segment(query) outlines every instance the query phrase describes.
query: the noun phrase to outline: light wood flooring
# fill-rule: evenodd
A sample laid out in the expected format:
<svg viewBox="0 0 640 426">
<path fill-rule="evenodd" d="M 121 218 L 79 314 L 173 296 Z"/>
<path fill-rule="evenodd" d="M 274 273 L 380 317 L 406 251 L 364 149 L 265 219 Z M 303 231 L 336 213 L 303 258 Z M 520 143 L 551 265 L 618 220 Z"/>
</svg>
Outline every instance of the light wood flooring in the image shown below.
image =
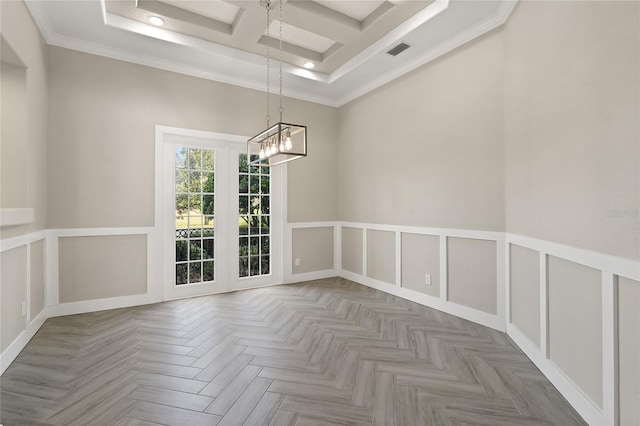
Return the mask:
<svg viewBox="0 0 640 426">
<path fill-rule="evenodd" d="M 504 333 L 338 278 L 78 315 L 49 319 L 1 378 L 0 421 L 3 425 L 30 425 L 320 425 L 356 424 L 395 425 L 578 425 L 585 424 L 554 387 Z"/>
</svg>

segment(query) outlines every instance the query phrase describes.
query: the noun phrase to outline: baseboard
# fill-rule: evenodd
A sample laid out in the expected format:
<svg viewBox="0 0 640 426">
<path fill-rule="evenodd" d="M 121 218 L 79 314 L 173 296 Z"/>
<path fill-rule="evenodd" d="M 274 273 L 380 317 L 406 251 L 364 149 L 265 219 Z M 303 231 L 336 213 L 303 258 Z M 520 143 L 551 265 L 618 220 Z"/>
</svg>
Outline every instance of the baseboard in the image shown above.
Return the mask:
<svg viewBox="0 0 640 426">
<path fill-rule="evenodd" d="M 558 390 L 576 410 L 589 425 L 607 425 L 612 424 L 606 417 L 602 409 L 595 404 L 559 367 L 549 359 L 545 358 L 538 347 L 520 330 L 511 322 L 507 326 L 507 334 Z"/>
<path fill-rule="evenodd" d="M 341 270 L 339 276 L 366 286 L 427 306 L 438 310 L 491 328 L 502 332 L 506 331 L 503 321 L 497 316 L 465 306 L 457 304 L 435 297 L 374 279 L 345 270 Z"/>
<path fill-rule="evenodd" d="M 163 300 L 158 300 L 148 294 L 141 294 L 137 295 L 125 296 L 74 302 L 62 303 L 57 305 L 47 306 L 48 317 L 56 317 L 70 315 L 114 309 L 143 305 L 160 302 Z"/>
<path fill-rule="evenodd" d="M 29 326 L 18 335 L 18 336 L 2 354 L 0 354 L 0 376 L 14 360 L 42 326 L 48 317 L 47 314 L 47 309 L 43 309 L 34 319 Z"/>
<path fill-rule="evenodd" d="M 285 278 L 284 282 L 285 284 L 301 282 L 328 278 L 335 277 L 339 275 L 337 269 L 327 269 L 329 270 L 315 271 L 297 274 L 293 274 Z"/>
</svg>

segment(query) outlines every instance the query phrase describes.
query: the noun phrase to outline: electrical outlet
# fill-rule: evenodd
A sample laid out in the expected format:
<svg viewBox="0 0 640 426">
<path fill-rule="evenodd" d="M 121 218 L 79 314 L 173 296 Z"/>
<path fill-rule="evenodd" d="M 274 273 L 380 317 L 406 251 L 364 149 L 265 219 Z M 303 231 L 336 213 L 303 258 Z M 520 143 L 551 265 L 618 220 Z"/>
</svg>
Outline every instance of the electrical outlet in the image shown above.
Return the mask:
<svg viewBox="0 0 640 426">
<path fill-rule="evenodd" d="M 26 302 L 23 301 L 21 304 L 21 310 L 22 316 L 25 316 L 26 314 Z"/>
<path fill-rule="evenodd" d="M 431 275 L 429 274 L 425 274 L 425 284 L 431 286 L 432 284 L 431 279 Z"/>
<path fill-rule="evenodd" d="M 294 266 L 300 266 L 300 258 L 295 258 L 294 264 L 296 265 Z"/>
</svg>

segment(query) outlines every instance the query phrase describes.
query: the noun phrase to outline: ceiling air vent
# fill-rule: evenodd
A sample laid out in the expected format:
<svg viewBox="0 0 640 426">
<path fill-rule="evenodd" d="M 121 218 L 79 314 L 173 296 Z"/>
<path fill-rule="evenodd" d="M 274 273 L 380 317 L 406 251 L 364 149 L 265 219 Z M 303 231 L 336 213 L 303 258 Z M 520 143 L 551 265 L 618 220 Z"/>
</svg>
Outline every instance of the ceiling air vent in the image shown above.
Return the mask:
<svg viewBox="0 0 640 426">
<path fill-rule="evenodd" d="M 393 56 L 396 56 L 404 51 L 410 47 L 408 44 L 404 43 L 400 43 L 387 52 L 389 54 Z"/>
</svg>

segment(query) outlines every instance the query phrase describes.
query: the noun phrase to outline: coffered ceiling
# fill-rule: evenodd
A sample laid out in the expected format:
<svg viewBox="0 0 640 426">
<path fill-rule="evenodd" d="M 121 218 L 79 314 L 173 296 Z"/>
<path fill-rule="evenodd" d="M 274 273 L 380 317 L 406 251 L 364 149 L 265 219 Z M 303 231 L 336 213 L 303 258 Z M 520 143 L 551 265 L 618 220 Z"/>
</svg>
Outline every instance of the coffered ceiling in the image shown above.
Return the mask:
<svg viewBox="0 0 640 426">
<path fill-rule="evenodd" d="M 278 58 L 278 37 L 282 25 L 285 95 L 330 105 L 339 106 L 475 38 L 505 22 L 515 3 L 511 0 L 480 1 L 426 0 L 285 0 L 282 24 L 277 0 L 272 0 L 269 22 L 264 5 L 258 0 L 118 0 L 59 1 L 27 0 L 27 4 L 49 44 L 78 50 L 261 90 L 266 86 L 265 51 L 270 44 L 272 57 Z M 411 47 L 394 57 L 386 53 L 402 41 Z M 148 21 L 150 17 L 161 17 L 165 25 L 155 26 Z M 272 69 L 272 84 L 277 84 L 277 73 Z M 313 64 L 313 71 L 304 67 Z"/>
</svg>

